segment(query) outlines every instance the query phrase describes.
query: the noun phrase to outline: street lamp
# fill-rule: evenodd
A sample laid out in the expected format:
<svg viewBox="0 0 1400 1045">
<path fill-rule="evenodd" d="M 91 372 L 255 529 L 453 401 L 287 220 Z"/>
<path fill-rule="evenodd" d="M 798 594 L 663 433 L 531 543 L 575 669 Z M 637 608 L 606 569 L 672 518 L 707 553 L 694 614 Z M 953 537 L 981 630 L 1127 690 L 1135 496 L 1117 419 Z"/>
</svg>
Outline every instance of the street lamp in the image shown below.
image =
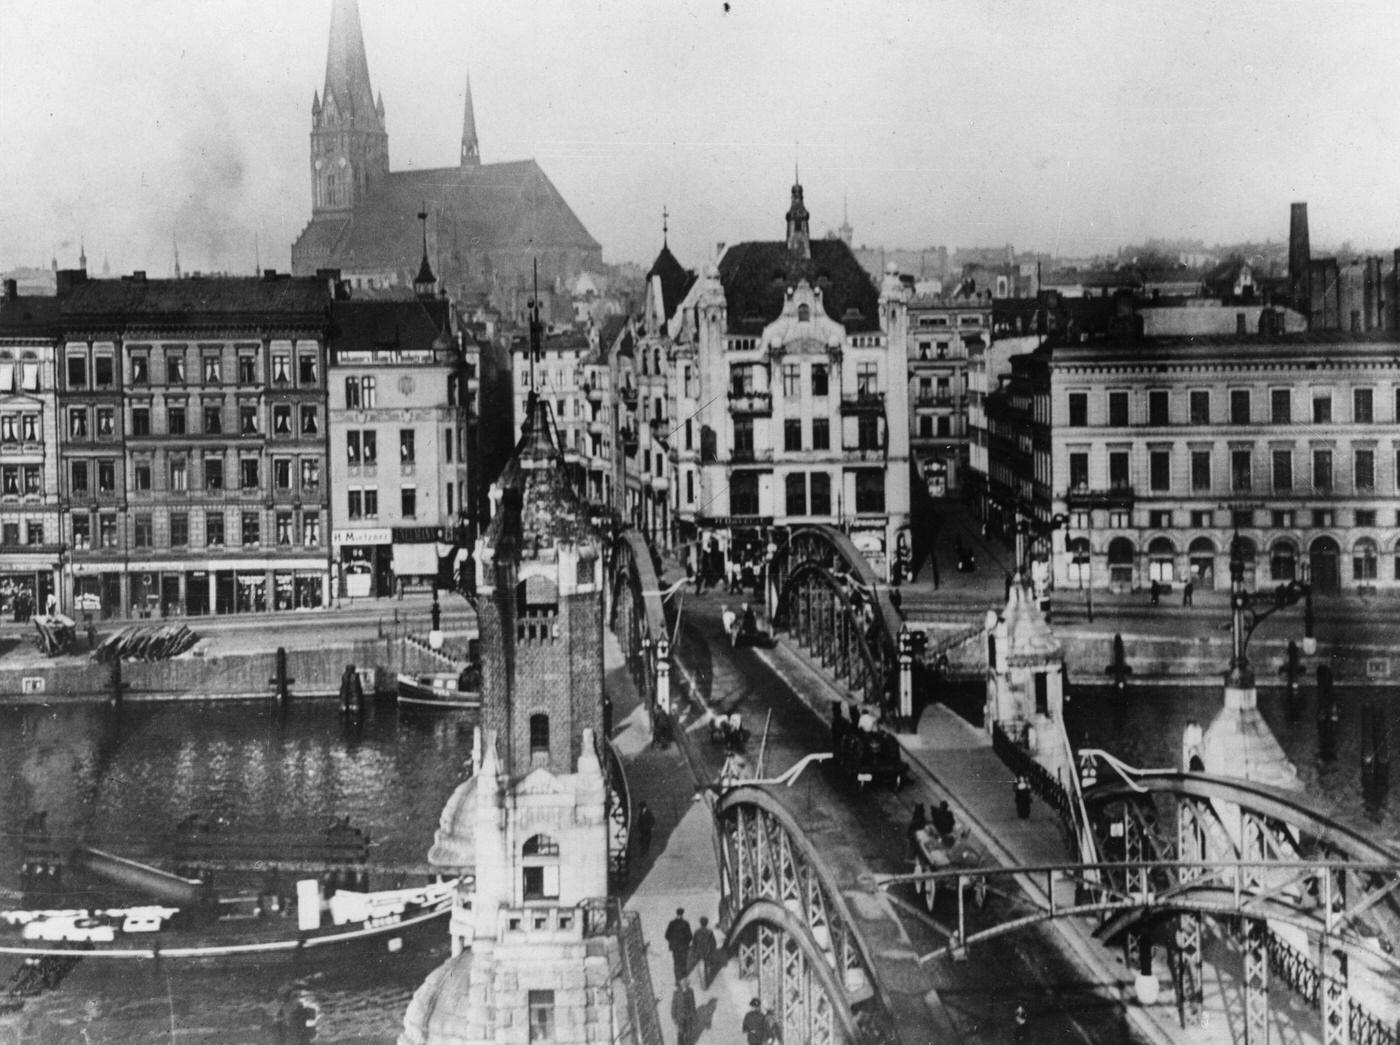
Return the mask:
<svg viewBox="0 0 1400 1045">
<path fill-rule="evenodd" d="M 1230 575 L 1231 579 L 1231 602 L 1232 658 L 1226 677 L 1227 689 L 1254 689 L 1254 675 L 1247 658 L 1247 645 L 1257 626 L 1274 613 L 1298 602 L 1300 598 L 1305 600 L 1305 652 L 1314 653 L 1317 645 L 1311 635 L 1312 627 L 1310 604 L 1311 588 L 1307 582 L 1293 581 L 1277 587 L 1273 592 L 1249 593 L 1244 589 L 1244 567 L 1241 537 L 1236 533 L 1231 541 Z M 1260 612 L 1256 612 L 1254 606 L 1267 606 Z"/>
</svg>

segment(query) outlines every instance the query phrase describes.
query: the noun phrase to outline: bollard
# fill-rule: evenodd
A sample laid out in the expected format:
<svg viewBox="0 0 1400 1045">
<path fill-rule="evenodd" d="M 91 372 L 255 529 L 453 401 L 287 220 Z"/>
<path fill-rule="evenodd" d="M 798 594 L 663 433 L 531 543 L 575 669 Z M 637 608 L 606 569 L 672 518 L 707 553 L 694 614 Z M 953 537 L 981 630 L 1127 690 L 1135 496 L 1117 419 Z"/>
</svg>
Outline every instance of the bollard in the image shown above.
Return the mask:
<svg viewBox="0 0 1400 1045">
<path fill-rule="evenodd" d="M 1127 678 L 1132 672 L 1131 666 L 1127 664 L 1124 644 L 1120 632 L 1114 635 L 1112 663 L 1105 669 L 1105 674 L 1109 675 L 1114 681 L 1114 691 L 1117 696 L 1125 696 L 1127 691 Z"/>
<path fill-rule="evenodd" d="M 288 676 L 288 667 L 287 654 L 284 647 L 278 647 L 275 652 L 275 672 L 269 683 L 274 686 L 274 693 L 280 710 L 285 711 L 289 707 L 291 699 L 290 687 L 296 680 Z"/>
<path fill-rule="evenodd" d="M 128 684 L 123 681 L 120 657 L 116 657 L 110 662 L 109 675 L 109 690 L 108 701 L 110 706 L 115 709 L 120 710 L 123 704 L 124 692 Z"/>
<path fill-rule="evenodd" d="M 364 692 L 354 664 L 348 664 L 342 677 L 340 688 L 341 710 L 343 714 L 357 719 L 363 715 L 364 709 Z"/>
</svg>

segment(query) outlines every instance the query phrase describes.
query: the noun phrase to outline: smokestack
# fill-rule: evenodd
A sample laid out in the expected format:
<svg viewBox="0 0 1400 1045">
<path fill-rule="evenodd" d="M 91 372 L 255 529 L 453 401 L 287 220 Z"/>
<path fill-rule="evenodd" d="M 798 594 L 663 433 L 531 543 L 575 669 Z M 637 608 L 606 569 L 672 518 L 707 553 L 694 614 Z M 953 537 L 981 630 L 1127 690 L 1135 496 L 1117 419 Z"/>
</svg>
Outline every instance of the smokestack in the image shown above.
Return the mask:
<svg viewBox="0 0 1400 1045">
<path fill-rule="evenodd" d="M 17 296 L 17 280 L 13 279 L 4 279 L 4 299 L 8 302 L 12 302 L 16 300 Z"/>
<path fill-rule="evenodd" d="M 1296 202 L 1291 205 L 1288 270 L 1290 293 L 1294 305 L 1304 312 L 1308 312 L 1311 296 L 1309 281 L 1309 264 L 1311 260 L 1307 208 L 1306 202 Z"/>
</svg>

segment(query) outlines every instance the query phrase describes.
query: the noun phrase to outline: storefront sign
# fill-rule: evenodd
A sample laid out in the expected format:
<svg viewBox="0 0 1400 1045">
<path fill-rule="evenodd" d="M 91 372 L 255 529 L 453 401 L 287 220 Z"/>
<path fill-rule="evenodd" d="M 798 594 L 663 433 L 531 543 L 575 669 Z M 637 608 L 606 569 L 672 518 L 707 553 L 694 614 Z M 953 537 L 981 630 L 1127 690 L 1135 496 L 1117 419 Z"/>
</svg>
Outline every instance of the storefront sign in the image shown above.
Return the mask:
<svg viewBox="0 0 1400 1045">
<path fill-rule="evenodd" d="M 431 527 L 394 527 L 392 531 L 392 542 L 400 544 L 431 543 L 444 539 L 442 529 Z"/>
<path fill-rule="evenodd" d="M 718 528 L 733 527 L 772 527 L 775 517 L 767 516 L 728 516 L 710 517 L 701 515 L 696 517 L 699 525 Z"/>
<path fill-rule="evenodd" d="M 338 548 L 344 545 L 365 545 L 388 544 L 392 543 L 394 538 L 389 528 L 352 528 L 350 529 L 336 529 L 332 531 L 332 548 Z"/>
</svg>

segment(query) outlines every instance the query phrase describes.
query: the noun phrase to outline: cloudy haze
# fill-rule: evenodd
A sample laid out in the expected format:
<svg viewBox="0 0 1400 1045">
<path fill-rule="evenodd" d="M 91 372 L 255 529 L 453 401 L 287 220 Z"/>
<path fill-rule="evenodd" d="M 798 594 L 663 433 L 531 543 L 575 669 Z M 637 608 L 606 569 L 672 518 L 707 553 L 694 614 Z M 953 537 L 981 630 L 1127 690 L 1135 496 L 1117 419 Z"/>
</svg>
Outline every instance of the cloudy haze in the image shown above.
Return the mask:
<svg viewBox="0 0 1400 1045">
<path fill-rule="evenodd" d="M 651 259 L 659 245 L 661 207 L 671 210 L 671 244 L 686 265 L 698 266 L 720 240 L 779 237 L 794 163 L 799 163 L 815 233 L 837 226 L 845 196 L 856 242 L 901 247 L 1003 244 L 1070 254 L 1100 252 L 1151 236 L 1194 236 L 1208 243 L 1286 237 L 1289 201 L 1309 201 L 1314 244 L 1400 245 L 1400 104 L 1396 104 L 1400 22 L 1394 2 L 1146 3 L 919 2 L 911 3 L 502 3 L 360 0 L 372 85 L 385 98 L 392 169 L 456 164 L 465 71 L 470 67 L 483 162 L 535 157 L 613 261 Z M 169 272 L 174 239 L 185 269 L 253 270 L 256 237 L 264 266 L 287 267 L 290 243 L 311 214 L 307 151 L 312 93 L 322 85 L 331 1 L 134 0 L 122 6 L 91 0 L 0 1 L 0 266 L 75 262 L 81 236 L 93 270 Z"/>
</svg>

